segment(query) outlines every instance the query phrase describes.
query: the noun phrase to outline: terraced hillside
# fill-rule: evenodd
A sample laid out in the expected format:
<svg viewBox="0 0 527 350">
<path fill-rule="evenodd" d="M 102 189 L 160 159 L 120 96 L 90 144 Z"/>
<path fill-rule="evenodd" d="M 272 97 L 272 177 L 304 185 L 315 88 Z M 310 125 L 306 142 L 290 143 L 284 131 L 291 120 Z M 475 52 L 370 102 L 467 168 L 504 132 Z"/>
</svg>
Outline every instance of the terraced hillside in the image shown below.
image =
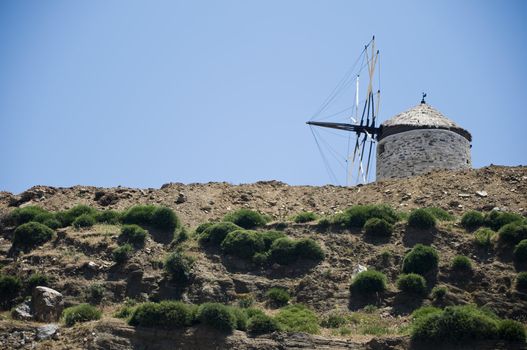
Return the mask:
<svg viewBox="0 0 527 350">
<path fill-rule="evenodd" d="M 330 186 L 291 186 L 274 181 L 243 185 L 220 183 L 198 184 L 164 184 L 160 189 L 102 188 L 79 186 L 70 188 L 34 187 L 18 195 L 0 192 L 1 233 L 0 240 L 2 311 L 0 318 L 0 348 L 54 349 L 201 349 L 218 348 L 255 349 L 298 348 L 348 349 L 463 348 L 526 348 L 520 337 L 527 321 L 527 294 L 520 278 L 527 262 L 515 247 L 527 236 L 525 220 L 527 213 L 527 167 L 490 167 L 459 172 L 438 172 L 403 180 L 382 182 L 349 188 Z M 66 314 L 59 320 L 35 320 L 35 286 L 45 285 L 62 294 L 65 309 L 87 303 L 102 313 L 94 320 L 75 319 L 70 326 Z M 422 271 L 410 266 L 408 254 L 420 244 L 437 252 L 437 264 Z M 447 339 L 441 336 L 441 321 L 464 331 Z M 366 288 L 353 283 L 368 276 L 363 270 L 380 272 L 385 280 L 365 279 Z M 455 322 L 464 317 L 477 324 L 478 333 Z M 25 302 L 29 315 L 25 320 L 13 310 Z M 13 291 L 2 287 L 10 283 L 8 277 L 20 282 Z M 414 214 L 417 208 L 429 208 L 424 215 Z M 482 212 L 474 217 L 462 216 L 471 211 Z M 251 210 L 240 217 L 233 216 L 241 210 Z M 427 226 L 424 216 L 433 218 L 433 224 Z M 400 281 L 413 272 L 416 276 Z M 26 227 L 28 221 L 40 222 Z M 162 302 L 175 299 L 181 303 Z"/>
</svg>

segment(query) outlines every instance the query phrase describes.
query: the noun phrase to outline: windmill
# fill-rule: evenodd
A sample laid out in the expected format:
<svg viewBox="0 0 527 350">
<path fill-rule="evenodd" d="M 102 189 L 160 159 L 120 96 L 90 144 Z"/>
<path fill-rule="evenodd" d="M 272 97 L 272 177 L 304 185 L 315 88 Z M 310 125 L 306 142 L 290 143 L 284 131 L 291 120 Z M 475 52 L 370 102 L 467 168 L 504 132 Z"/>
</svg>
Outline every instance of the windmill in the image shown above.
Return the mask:
<svg viewBox="0 0 527 350">
<path fill-rule="evenodd" d="M 314 127 L 326 128 L 349 132 L 348 137 L 348 149 L 345 161 L 347 176 L 347 184 L 358 183 L 366 183 L 369 179 L 373 147 L 382 129 L 376 123 L 380 105 L 380 66 L 379 51 L 375 49 L 375 37 L 373 37 L 363 50 L 355 62 L 312 118 L 307 124 L 309 125 L 329 174 L 337 180 L 324 153 L 320 139 L 320 135 Z M 329 116 L 322 115 L 334 101 L 354 84 L 355 90 L 354 105 Z M 359 89 L 361 74 L 366 69 L 368 74 L 368 82 L 365 96 L 361 102 Z M 327 119 L 336 115 L 341 115 L 345 113 L 345 122 L 337 122 L 317 121 L 318 118 Z M 378 89 L 374 89 L 375 77 L 378 77 Z M 351 151 L 352 144 L 354 145 Z"/>
</svg>

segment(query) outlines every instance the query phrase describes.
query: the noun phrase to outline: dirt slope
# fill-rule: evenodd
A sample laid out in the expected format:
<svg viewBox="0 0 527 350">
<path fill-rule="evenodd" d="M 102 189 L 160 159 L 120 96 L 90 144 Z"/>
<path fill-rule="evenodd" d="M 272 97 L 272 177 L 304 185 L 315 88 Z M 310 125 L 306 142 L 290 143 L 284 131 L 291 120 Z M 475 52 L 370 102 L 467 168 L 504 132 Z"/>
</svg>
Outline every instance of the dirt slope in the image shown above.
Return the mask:
<svg viewBox="0 0 527 350">
<path fill-rule="evenodd" d="M 3 273 L 24 276 L 36 271 L 52 276 L 52 287 L 64 294 L 68 305 L 83 302 L 86 288 L 95 284 L 104 285 L 103 320 L 61 330 L 57 339 L 38 342 L 33 339 L 37 324 L 0 319 L 0 347 L 40 348 L 159 349 L 171 346 L 190 349 L 213 348 L 263 349 L 286 348 L 369 349 L 400 349 L 408 347 L 408 337 L 398 331 L 409 323 L 408 314 L 418 306 L 430 304 L 430 299 L 417 301 L 401 297 L 394 285 L 404 254 L 417 242 L 429 244 L 439 249 L 440 266 L 436 284 L 445 285 L 450 289 L 444 305 L 472 303 L 491 307 L 501 316 L 525 321 L 527 313 L 527 295 L 514 291 L 513 282 L 517 272 L 509 256 L 475 249 L 471 236 L 455 223 L 440 223 L 437 230 L 423 234 L 407 230 L 404 223 L 398 223 L 391 239 L 378 241 L 368 239 L 360 232 L 320 232 L 314 224 L 294 224 L 289 222 L 284 232 L 293 238 L 309 237 L 315 239 L 326 251 L 326 258 L 319 264 L 310 264 L 303 261 L 290 265 L 256 269 L 250 264 L 212 249 L 204 249 L 192 240 L 185 243 L 185 250 L 196 258 L 189 287 L 182 290 L 167 280 L 157 262 L 173 248 L 151 240 L 123 267 L 116 267 L 110 258 L 119 228 L 102 224 L 79 232 L 71 228 L 59 229 L 57 239 L 17 258 L 9 257 L 11 232 L 5 228 L 0 239 L 0 261 Z M 100 188 L 85 186 L 62 188 L 36 186 L 18 195 L 0 192 L 0 213 L 6 213 L 18 206 L 38 205 L 50 210 L 63 210 L 83 203 L 101 209 L 125 209 L 133 205 L 145 203 L 164 205 L 174 209 L 186 227 L 192 229 L 202 222 L 219 219 L 228 212 L 240 208 L 251 208 L 270 215 L 276 221 L 285 221 L 298 212 L 308 210 L 323 215 L 333 214 L 355 204 L 385 203 L 404 211 L 419 207 L 434 206 L 441 207 L 458 216 L 471 208 L 486 211 L 497 208 L 527 215 L 527 167 L 489 167 L 458 172 L 441 171 L 409 179 L 383 182 L 349 188 L 330 186 L 290 186 L 274 181 L 234 186 L 226 183 L 190 184 L 165 184 L 160 189 Z M 355 312 L 367 321 L 359 321 L 349 334 L 337 334 L 325 328 L 318 336 L 276 334 L 254 338 L 237 331 L 231 336 L 223 337 L 213 332 L 192 328 L 171 335 L 160 331 L 138 330 L 111 316 L 126 298 L 145 300 L 151 298 L 169 299 L 176 298 L 195 303 L 210 301 L 234 303 L 243 295 L 253 294 L 259 307 L 266 308 L 264 292 L 275 286 L 287 288 L 293 296 L 292 302 L 307 304 L 322 317 L 335 310 Z M 376 301 L 377 310 L 372 317 L 360 313 L 366 304 L 349 298 L 349 285 L 353 270 L 359 263 L 382 271 L 389 277 L 389 290 L 383 298 Z M 466 276 L 454 276 L 449 269 L 450 260 L 457 254 L 468 255 L 474 261 L 474 272 Z M 382 336 L 375 336 L 364 330 L 370 321 L 386 329 Z M 479 344 L 477 348 L 501 348 L 501 344 Z M 382 256 L 385 251 L 391 252 L 389 258 Z M 18 332 L 16 337 L 9 336 L 14 330 Z"/>
<path fill-rule="evenodd" d="M 55 210 L 68 208 L 80 203 L 108 209 L 123 209 L 135 204 L 145 203 L 162 204 L 175 209 L 186 225 L 192 227 L 209 220 L 221 218 L 228 211 L 243 207 L 254 209 L 271 215 L 279 221 L 302 210 L 311 210 L 321 214 L 330 214 L 355 204 L 386 203 L 398 208 L 406 209 L 434 205 L 460 213 L 468 209 L 479 209 L 488 210 L 496 207 L 517 212 L 527 211 L 527 167 L 512 167 L 490 166 L 480 169 L 455 172 L 449 171 L 440 171 L 407 179 L 378 182 L 362 186 L 350 187 L 325 186 L 321 187 L 307 186 L 291 186 L 275 181 L 258 182 L 254 184 L 232 185 L 224 183 L 191 184 L 169 183 L 164 185 L 159 189 L 137 189 L 121 187 L 104 189 L 88 186 L 75 186 L 71 188 L 57 188 L 42 186 L 35 186 L 17 196 L 7 192 L 0 192 L 0 210 L 7 210 L 9 205 L 37 204 L 45 208 Z M 488 194 L 484 198 L 477 195 L 477 191 L 484 191 Z"/>
</svg>

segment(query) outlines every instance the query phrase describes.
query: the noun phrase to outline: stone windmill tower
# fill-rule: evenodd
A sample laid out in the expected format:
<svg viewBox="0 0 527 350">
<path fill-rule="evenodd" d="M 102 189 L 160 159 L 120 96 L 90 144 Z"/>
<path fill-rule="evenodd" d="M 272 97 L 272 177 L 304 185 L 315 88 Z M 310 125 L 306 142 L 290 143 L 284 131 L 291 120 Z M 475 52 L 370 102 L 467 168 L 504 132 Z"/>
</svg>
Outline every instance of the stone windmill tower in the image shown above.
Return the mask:
<svg viewBox="0 0 527 350">
<path fill-rule="evenodd" d="M 364 182 L 366 182 L 372 148 L 373 144 L 376 143 L 376 181 L 391 179 L 404 178 L 427 173 L 433 170 L 443 169 L 452 170 L 471 168 L 471 134 L 466 130 L 462 128 L 425 102 L 423 93 L 423 98 L 420 104 L 384 122 L 379 126 L 375 127 L 375 118 L 362 118 L 360 124 L 321 122 L 311 122 L 307 124 L 352 132 L 357 134 L 355 151 L 352 159 L 358 161 L 360 174 L 365 173 Z M 369 141 L 369 151 L 365 146 Z M 366 166 L 362 166 L 364 158 Z"/>
<path fill-rule="evenodd" d="M 322 149 L 319 135 L 314 127 L 328 128 L 348 132 L 348 151 L 343 166 L 348 172 L 348 184 L 369 182 L 369 171 L 373 152 L 376 146 L 376 180 L 404 178 L 429 172 L 438 169 L 458 170 L 471 167 L 471 134 L 425 102 L 425 93 L 420 104 L 378 125 L 376 123 L 380 107 L 380 72 L 379 50 L 375 51 L 375 36 L 366 46 L 356 62 L 363 62 L 357 72 L 352 69 L 346 74 L 310 121 L 306 122 L 310 127 L 329 174 L 336 178 Z M 355 100 L 352 106 L 326 116 L 322 115 L 346 88 L 355 85 Z M 369 79 L 364 99 L 360 107 L 359 80 L 360 74 L 367 67 Z M 345 122 L 328 122 L 328 118 L 341 115 L 345 116 Z M 334 159 L 339 160 L 339 154 L 330 147 L 327 147 Z M 379 89 L 374 89 L 374 83 L 378 80 Z M 349 139 L 355 134 L 355 143 Z M 321 120 L 315 121 L 320 116 Z"/>
<path fill-rule="evenodd" d="M 425 102 L 424 97 L 420 104 L 404 112 L 397 115 L 381 124 L 377 147 L 376 176 L 377 181 L 387 179 L 403 178 L 425 173 L 437 169 L 446 169 L 457 170 L 471 167 L 471 134 L 466 130 L 462 128 Z"/>
</svg>

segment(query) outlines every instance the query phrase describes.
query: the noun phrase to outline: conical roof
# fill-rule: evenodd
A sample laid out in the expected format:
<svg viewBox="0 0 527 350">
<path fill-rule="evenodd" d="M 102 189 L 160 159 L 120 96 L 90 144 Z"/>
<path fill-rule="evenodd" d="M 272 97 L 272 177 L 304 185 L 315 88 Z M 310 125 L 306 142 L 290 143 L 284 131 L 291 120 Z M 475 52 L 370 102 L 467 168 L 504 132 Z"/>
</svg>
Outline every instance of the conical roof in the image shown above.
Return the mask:
<svg viewBox="0 0 527 350">
<path fill-rule="evenodd" d="M 397 115 L 381 124 L 382 130 L 380 137 L 381 138 L 401 132 L 417 129 L 441 129 L 453 131 L 463 136 L 471 142 L 471 136 L 469 132 L 459 126 L 427 103 L 422 102 L 418 105 L 408 110 Z"/>
</svg>

